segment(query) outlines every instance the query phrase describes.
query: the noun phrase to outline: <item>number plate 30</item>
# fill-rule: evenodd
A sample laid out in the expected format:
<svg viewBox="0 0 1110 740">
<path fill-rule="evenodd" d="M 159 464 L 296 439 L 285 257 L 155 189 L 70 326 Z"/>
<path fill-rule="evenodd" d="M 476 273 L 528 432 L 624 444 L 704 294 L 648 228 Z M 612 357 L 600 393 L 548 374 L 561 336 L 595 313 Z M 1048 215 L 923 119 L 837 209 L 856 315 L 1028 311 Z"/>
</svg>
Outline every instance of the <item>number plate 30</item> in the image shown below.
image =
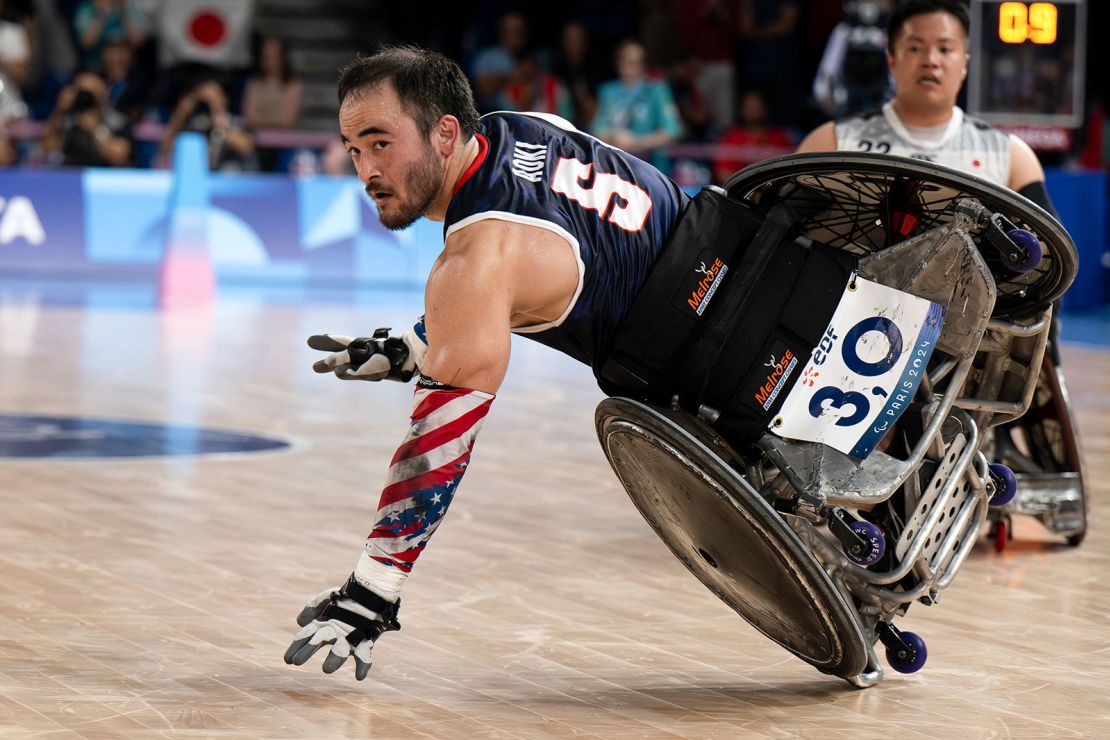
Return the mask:
<svg viewBox="0 0 1110 740">
<path fill-rule="evenodd" d="M 858 459 L 866 458 L 905 410 L 921 382 L 945 319 L 942 306 L 857 276 L 851 276 L 829 326 L 769 428 L 775 434 L 785 438 L 823 443 Z"/>
</svg>

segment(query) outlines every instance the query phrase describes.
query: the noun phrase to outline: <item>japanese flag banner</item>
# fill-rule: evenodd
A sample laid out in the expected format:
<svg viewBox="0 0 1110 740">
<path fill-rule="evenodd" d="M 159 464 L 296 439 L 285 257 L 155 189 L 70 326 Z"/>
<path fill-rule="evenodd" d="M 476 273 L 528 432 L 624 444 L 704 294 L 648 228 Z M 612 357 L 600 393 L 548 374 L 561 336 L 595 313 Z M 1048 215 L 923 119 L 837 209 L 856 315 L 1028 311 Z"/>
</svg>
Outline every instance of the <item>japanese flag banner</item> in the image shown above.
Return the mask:
<svg viewBox="0 0 1110 740">
<path fill-rule="evenodd" d="M 250 42 L 255 0 L 173 0 L 162 5 L 160 25 L 160 53 L 162 65 L 170 66 L 185 62 L 203 63 L 218 67 L 246 67 L 252 62 Z"/>
</svg>

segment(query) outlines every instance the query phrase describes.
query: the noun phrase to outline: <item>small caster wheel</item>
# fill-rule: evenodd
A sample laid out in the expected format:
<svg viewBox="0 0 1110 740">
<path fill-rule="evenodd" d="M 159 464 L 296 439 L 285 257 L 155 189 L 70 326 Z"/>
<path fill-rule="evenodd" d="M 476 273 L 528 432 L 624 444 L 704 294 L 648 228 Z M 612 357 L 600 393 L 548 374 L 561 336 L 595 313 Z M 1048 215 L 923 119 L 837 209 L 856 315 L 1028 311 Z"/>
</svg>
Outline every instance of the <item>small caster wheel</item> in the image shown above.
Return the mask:
<svg viewBox="0 0 1110 740">
<path fill-rule="evenodd" d="M 1011 530 L 1009 524 L 1008 519 L 1004 517 L 997 522 L 995 526 L 993 544 L 995 553 L 1002 553 L 1005 549 L 1011 536 Z"/>
<path fill-rule="evenodd" d="M 906 646 L 886 647 L 886 657 L 889 664 L 895 671 L 907 674 L 916 672 L 923 667 L 927 659 L 927 650 L 924 640 L 914 632 L 900 632 L 900 637 Z"/>
<path fill-rule="evenodd" d="M 1010 502 L 1017 493 L 1017 481 L 1016 476 L 1010 468 L 1000 463 L 991 463 L 988 468 L 990 476 L 995 485 L 995 492 L 990 501 L 990 506 L 1002 506 Z"/>
<path fill-rule="evenodd" d="M 848 527 L 855 533 L 866 540 L 870 546 L 863 552 L 853 552 L 851 548 L 844 546 L 845 555 L 853 562 L 866 567 L 874 564 L 884 555 L 886 546 L 884 534 L 878 526 L 868 521 L 859 520 L 851 523 Z"/>
<path fill-rule="evenodd" d="M 1043 248 L 1038 238 L 1030 231 L 1019 228 L 1015 228 L 1006 232 L 1006 236 L 1018 247 L 1010 254 L 1003 255 L 1009 267 L 1016 273 L 1025 273 L 1037 266 L 1043 257 Z"/>
</svg>

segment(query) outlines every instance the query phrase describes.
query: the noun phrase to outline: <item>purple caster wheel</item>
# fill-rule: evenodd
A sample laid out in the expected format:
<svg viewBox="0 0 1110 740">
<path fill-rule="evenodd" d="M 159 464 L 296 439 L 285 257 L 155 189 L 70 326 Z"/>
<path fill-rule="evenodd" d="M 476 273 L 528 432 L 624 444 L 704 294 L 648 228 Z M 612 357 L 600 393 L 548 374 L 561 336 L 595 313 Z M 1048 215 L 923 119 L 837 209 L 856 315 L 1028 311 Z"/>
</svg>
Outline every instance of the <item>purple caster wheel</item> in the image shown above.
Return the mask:
<svg viewBox="0 0 1110 740">
<path fill-rule="evenodd" d="M 868 546 L 861 551 L 856 551 L 856 548 L 845 546 L 844 551 L 848 558 L 855 563 L 867 567 L 873 565 L 884 555 L 886 546 L 885 537 L 881 529 L 873 523 L 861 520 L 850 523 L 849 529 L 867 541 Z"/>
<path fill-rule="evenodd" d="M 991 463 L 988 468 L 991 480 L 995 483 L 995 492 L 990 501 L 990 506 L 1002 506 L 1010 502 L 1016 494 L 1018 486 L 1016 476 L 1010 468 L 1000 463 Z"/>
<path fill-rule="evenodd" d="M 895 671 L 908 674 L 916 672 L 923 667 L 927 659 L 927 650 L 924 640 L 915 633 L 906 631 L 899 634 L 901 641 L 905 645 L 887 645 L 886 650 L 886 657 L 889 664 Z"/>
<path fill-rule="evenodd" d="M 1017 273 L 1025 273 L 1037 266 L 1041 261 L 1043 254 L 1043 248 L 1038 238 L 1031 232 L 1025 229 L 1015 228 L 1006 232 L 1006 236 L 1017 248 L 1008 254 L 1002 255 L 1011 269 Z"/>
</svg>

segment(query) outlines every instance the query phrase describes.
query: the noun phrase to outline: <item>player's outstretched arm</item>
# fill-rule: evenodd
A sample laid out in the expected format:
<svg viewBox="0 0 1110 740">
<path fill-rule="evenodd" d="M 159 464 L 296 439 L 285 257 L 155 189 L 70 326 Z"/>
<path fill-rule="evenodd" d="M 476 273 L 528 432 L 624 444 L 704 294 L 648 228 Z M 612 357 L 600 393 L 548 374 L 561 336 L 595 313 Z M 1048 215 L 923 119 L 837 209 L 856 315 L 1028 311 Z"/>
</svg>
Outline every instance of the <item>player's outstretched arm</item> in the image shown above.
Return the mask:
<svg viewBox="0 0 1110 740">
<path fill-rule="evenodd" d="M 389 328 L 378 328 L 371 337 L 355 338 L 331 334 L 311 335 L 306 342 L 312 349 L 329 352 L 329 355 L 313 364 L 313 370 L 319 373 L 331 372 L 341 379 L 378 381 L 384 379 L 408 382 L 420 369 L 427 351 L 427 342 L 423 315 L 411 329 L 407 330 L 400 336 L 389 336 Z"/>
<path fill-rule="evenodd" d="M 370 669 L 373 644 L 382 633 L 400 628 L 397 616 L 400 592 L 414 564 L 442 520 L 469 463 L 475 439 L 508 366 L 512 306 L 511 275 L 506 265 L 496 260 L 497 244 L 487 244 L 483 250 L 472 250 L 450 243 L 433 269 L 426 292 L 428 349 L 416 387 L 409 429 L 392 460 L 370 534 L 353 573 L 342 588 L 327 590 L 309 601 L 297 619 L 300 628 L 284 656 L 285 662 L 301 666 L 323 647 L 331 647 L 323 662 L 323 670 L 331 674 L 353 656 L 356 678 L 362 681 Z"/>
</svg>

